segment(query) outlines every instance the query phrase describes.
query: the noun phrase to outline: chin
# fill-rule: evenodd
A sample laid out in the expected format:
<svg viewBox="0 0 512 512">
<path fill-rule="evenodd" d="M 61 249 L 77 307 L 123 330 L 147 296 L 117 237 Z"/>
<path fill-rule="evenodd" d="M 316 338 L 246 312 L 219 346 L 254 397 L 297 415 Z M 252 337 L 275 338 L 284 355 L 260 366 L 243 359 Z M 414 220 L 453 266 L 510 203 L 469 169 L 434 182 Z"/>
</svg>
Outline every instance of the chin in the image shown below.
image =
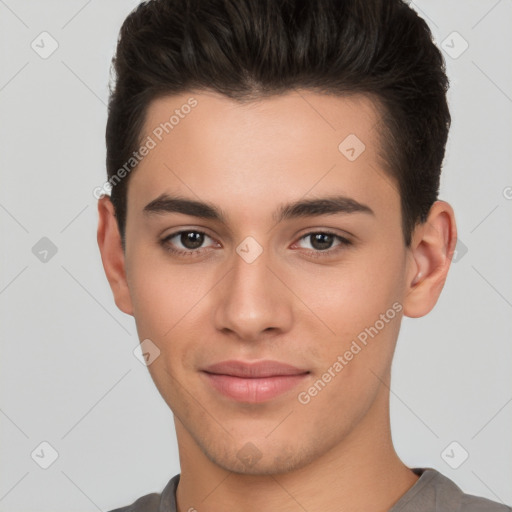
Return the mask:
<svg viewBox="0 0 512 512">
<path fill-rule="evenodd" d="M 232 442 L 226 449 L 219 449 L 219 444 L 213 447 L 201 447 L 202 451 L 211 462 L 225 470 L 237 474 L 259 476 L 285 474 L 299 469 L 307 465 L 315 459 L 319 454 L 304 447 L 290 446 L 276 445 L 264 439 L 259 439 L 240 443 L 242 447 L 237 450 Z"/>
</svg>

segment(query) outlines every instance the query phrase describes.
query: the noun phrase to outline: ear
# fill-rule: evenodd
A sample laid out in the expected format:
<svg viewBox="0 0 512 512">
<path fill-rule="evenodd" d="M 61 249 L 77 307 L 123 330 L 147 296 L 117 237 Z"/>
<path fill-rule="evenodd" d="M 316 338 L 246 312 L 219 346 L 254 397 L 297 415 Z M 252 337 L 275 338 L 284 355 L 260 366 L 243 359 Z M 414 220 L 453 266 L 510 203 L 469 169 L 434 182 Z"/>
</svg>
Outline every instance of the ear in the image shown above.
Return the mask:
<svg viewBox="0 0 512 512">
<path fill-rule="evenodd" d="M 416 226 L 412 239 L 409 256 L 409 267 L 407 278 L 404 302 L 404 315 L 410 317 L 421 317 L 429 313 L 435 305 L 443 288 L 455 249 L 457 238 L 456 223 L 452 207 L 444 201 L 436 201 L 431 207 L 427 220 L 423 223 Z"/>
<path fill-rule="evenodd" d="M 98 201 L 98 211 L 99 217 L 97 235 L 97 239 L 103 265 L 108 281 L 112 290 L 115 302 L 118 308 L 126 314 L 133 315 L 133 307 L 126 277 L 125 258 L 120 235 L 113 205 L 109 196 L 102 196 Z"/>
</svg>

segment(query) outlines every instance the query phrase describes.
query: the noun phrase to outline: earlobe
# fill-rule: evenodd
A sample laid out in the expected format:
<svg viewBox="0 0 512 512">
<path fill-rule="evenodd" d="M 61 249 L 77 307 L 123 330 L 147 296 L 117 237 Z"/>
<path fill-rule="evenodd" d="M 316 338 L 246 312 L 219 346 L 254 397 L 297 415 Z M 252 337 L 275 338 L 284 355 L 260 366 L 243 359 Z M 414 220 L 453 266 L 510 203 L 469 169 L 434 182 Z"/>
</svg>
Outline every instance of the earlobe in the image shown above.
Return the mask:
<svg viewBox="0 0 512 512">
<path fill-rule="evenodd" d="M 431 208 L 427 220 L 422 224 L 418 225 L 413 235 L 410 251 L 410 269 L 406 286 L 404 304 L 404 315 L 410 317 L 420 317 L 429 313 L 435 305 L 444 286 L 455 248 L 457 235 L 454 213 L 452 207 L 444 201 L 436 201 Z"/>
<path fill-rule="evenodd" d="M 98 201 L 98 210 L 99 218 L 98 222 L 97 239 L 103 265 L 108 281 L 112 290 L 115 302 L 119 309 L 128 315 L 133 315 L 133 308 L 126 275 L 125 257 L 121 242 L 121 238 L 118 227 L 113 205 L 108 196 L 103 196 Z"/>
</svg>

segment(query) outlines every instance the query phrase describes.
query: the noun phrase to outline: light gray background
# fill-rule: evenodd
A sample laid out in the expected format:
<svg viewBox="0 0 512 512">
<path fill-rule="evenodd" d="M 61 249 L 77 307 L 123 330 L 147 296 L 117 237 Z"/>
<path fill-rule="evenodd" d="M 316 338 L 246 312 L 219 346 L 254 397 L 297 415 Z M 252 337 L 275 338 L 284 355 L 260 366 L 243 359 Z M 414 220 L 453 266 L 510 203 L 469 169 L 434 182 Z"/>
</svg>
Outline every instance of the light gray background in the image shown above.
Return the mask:
<svg viewBox="0 0 512 512">
<path fill-rule="evenodd" d="M 0 0 L 0 196 L 1 256 L 0 295 L 2 337 L 0 423 L 2 439 L 0 457 L 0 511 L 102 511 L 123 505 L 148 492 L 160 491 L 179 468 L 172 415 L 156 390 L 145 367 L 131 353 L 138 342 L 133 319 L 117 310 L 103 271 L 96 241 L 97 209 L 92 190 L 105 182 L 104 137 L 110 61 L 122 21 L 138 1 L 116 0 L 21 1 Z M 511 219 L 512 68 L 510 64 L 512 2 L 508 0 L 426 0 L 413 4 L 429 23 L 440 45 L 443 40 L 451 85 L 450 100 L 453 123 L 442 180 L 441 198 L 454 205 L 461 243 L 437 307 L 424 319 L 404 319 L 394 362 L 391 403 L 393 437 L 399 455 L 408 466 L 432 466 L 454 480 L 464 491 L 512 504 L 512 358 Z M 31 249 L 43 237 L 48 237 L 59 250 L 44 264 Z M 450 460 L 460 460 L 462 446 L 470 456 L 457 470 L 450 467 L 441 455 L 452 441 L 458 442 Z M 58 49 L 45 60 L 30 47 L 33 40 L 48 51 L 51 41 L 38 35 L 45 30 L 58 42 Z M 45 440 L 59 453 L 56 461 L 46 470 L 36 464 L 51 452 L 39 446 Z M 459 56 L 465 42 L 452 32 L 457 31 L 470 47 Z"/>
</svg>

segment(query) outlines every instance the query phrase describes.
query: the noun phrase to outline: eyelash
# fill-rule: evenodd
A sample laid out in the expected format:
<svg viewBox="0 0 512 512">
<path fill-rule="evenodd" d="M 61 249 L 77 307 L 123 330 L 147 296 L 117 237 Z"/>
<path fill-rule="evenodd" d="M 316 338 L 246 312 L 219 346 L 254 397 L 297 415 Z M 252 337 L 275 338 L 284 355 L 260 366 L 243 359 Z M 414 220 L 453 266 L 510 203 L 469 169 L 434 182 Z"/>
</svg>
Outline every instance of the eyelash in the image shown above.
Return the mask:
<svg viewBox="0 0 512 512">
<path fill-rule="evenodd" d="M 314 258 L 322 258 L 332 256 L 337 253 L 345 247 L 351 246 L 352 242 L 346 238 L 328 230 L 321 230 L 317 231 L 312 231 L 299 238 L 299 241 L 316 234 L 321 234 L 330 235 L 339 240 L 340 244 L 331 248 L 323 250 L 307 250 L 308 255 Z M 164 249 L 170 253 L 183 257 L 187 257 L 189 256 L 196 257 L 202 254 L 203 250 L 201 248 L 194 250 L 179 250 L 172 248 L 169 244 L 169 240 L 184 233 L 194 233 L 204 235 L 209 238 L 212 238 L 204 232 L 197 230 L 189 229 L 175 232 L 170 234 L 163 239 L 160 242 Z"/>
</svg>

